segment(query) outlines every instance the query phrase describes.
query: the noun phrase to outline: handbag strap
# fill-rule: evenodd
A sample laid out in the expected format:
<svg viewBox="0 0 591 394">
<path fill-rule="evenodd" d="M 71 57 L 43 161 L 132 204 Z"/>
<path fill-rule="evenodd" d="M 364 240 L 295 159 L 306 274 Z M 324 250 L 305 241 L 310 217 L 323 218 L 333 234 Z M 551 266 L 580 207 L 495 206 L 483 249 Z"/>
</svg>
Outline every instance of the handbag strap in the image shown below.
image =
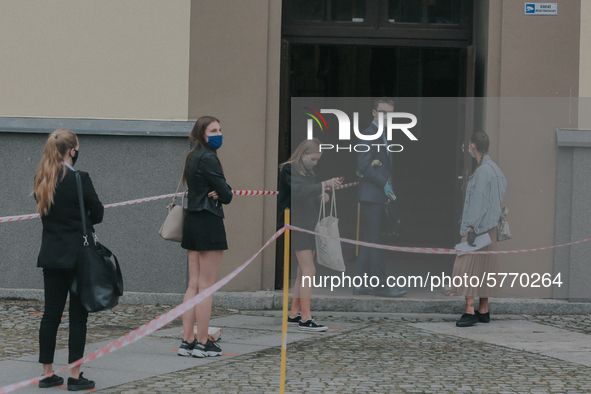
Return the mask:
<svg viewBox="0 0 591 394">
<path fill-rule="evenodd" d="M 333 207 L 334 209 L 334 217 L 337 218 L 336 203 L 336 194 L 334 184 L 333 182 L 332 187 L 332 191 L 331 206 L 330 215 L 333 216 Z"/>
<path fill-rule="evenodd" d="M 179 190 L 182 183 L 182 174 L 178 184 L 177 188 L 174 195 L 173 196 L 171 203 L 168 205 L 173 205 L 176 198 Z M 184 205 L 184 194 L 183 196 L 183 207 Z"/>
<path fill-rule="evenodd" d="M 86 218 L 85 207 L 83 198 L 83 194 L 81 181 L 81 177 L 79 171 L 74 172 L 76 176 L 77 190 L 79 203 L 82 223 L 82 228 L 84 241 L 83 246 L 88 246 L 89 245 L 88 241 L 88 237 L 86 225 Z"/>
<path fill-rule="evenodd" d="M 322 191 L 320 205 L 318 220 L 318 223 L 321 219 L 321 217 L 324 218 L 326 217 L 325 212 L 325 208 L 324 197 L 325 191 L 321 181 L 321 185 Z"/>
<path fill-rule="evenodd" d="M 185 173 L 186 168 L 185 168 L 182 173 L 174 195 L 170 203 L 169 202 L 169 207 L 172 207 L 177 196 L 177 195 L 182 183 L 183 176 Z M 181 205 L 184 210 L 184 199 L 188 192 L 188 189 L 183 193 Z M 201 155 L 197 163 L 197 167 L 198 169 L 200 163 L 203 156 L 204 155 Z"/>
</svg>

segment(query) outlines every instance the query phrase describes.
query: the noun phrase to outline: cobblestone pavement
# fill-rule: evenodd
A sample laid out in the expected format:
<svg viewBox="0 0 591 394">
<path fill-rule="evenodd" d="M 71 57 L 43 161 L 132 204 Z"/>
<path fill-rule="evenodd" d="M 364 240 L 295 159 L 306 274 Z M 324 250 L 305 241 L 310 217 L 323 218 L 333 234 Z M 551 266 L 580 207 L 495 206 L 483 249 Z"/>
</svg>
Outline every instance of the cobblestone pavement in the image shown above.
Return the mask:
<svg viewBox="0 0 591 394">
<path fill-rule="evenodd" d="M 415 315 L 415 317 L 346 318 L 348 322 L 358 323 L 357 328 L 345 330 L 331 337 L 315 336 L 288 346 L 286 392 L 335 394 L 362 393 L 587 393 L 591 390 L 591 368 L 541 355 L 440 334 L 435 334 L 417 329 L 408 323 L 447 321 L 452 325 L 458 316 L 438 317 Z M 197 392 L 220 393 L 279 393 L 280 363 L 280 349 L 276 347 L 242 356 L 221 359 L 214 363 L 98 391 L 102 393 L 188 393 Z M 36 338 L 39 320 L 27 312 L 40 313 L 40 303 L 28 301 L 0 301 L 0 318 L 2 322 L 0 354 L 4 359 L 36 352 Z M 94 315 L 89 327 L 89 339 L 95 342 L 116 337 L 167 310 L 166 306 L 119 306 L 112 311 Z M 585 334 L 591 332 L 591 316 L 524 316 L 527 320 Z M 339 317 L 323 317 L 322 322 L 339 322 Z M 34 346 L 24 347 L 25 338 L 34 342 Z M 255 315 L 266 315 L 262 312 L 249 312 Z M 232 312 L 218 311 L 219 315 Z"/>
<path fill-rule="evenodd" d="M 38 353 L 38 332 L 43 310 L 43 302 L 37 301 L 10 300 L 0 299 L 0 361 Z M 173 306 L 159 305 L 119 305 L 111 310 L 98 313 L 89 314 L 88 323 L 87 343 L 93 343 L 111 339 L 116 339 L 168 311 Z M 57 342 L 57 349 L 67 348 L 68 332 L 67 320 L 68 316 L 67 306 L 63 318 L 64 320 L 58 331 Z M 212 316 L 224 316 L 230 312 L 224 310 L 213 309 Z M 181 319 L 177 319 L 166 326 L 168 328 L 182 325 Z"/>
</svg>

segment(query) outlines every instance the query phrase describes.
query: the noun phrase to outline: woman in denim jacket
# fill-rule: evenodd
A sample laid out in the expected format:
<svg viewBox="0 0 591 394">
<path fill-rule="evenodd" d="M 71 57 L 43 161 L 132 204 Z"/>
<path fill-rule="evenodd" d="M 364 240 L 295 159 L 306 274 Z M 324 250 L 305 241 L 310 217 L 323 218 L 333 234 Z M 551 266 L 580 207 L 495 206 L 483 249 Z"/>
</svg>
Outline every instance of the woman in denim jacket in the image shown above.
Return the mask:
<svg viewBox="0 0 591 394">
<path fill-rule="evenodd" d="M 486 251 L 497 250 L 497 226 L 501 211 L 501 204 L 505 193 L 507 182 L 499 167 L 493 162 L 488 153 L 490 143 L 488 135 L 483 132 L 474 132 L 470 139 L 469 151 L 479 164 L 474 173 L 470 178 L 467 187 L 461 226 L 462 241 L 473 246 L 476 236 L 488 233 L 493 243 L 479 250 Z M 462 283 L 458 288 L 452 283 L 452 292 L 466 297 L 466 311 L 455 325 L 459 327 L 471 326 L 479 322 L 486 323 L 490 322 L 490 314 L 488 308 L 488 297 L 497 295 L 498 286 L 487 286 L 487 276 L 481 286 L 471 286 L 470 278 L 475 275 L 481 282 L 483 277 L 490 273 L 494 274 L 499 272 L 499 263 L 496 255 L 483 255 L 467 254 L 456 258 L 453 270 L 453 277 L 462 277 Z M 475 297 L 479 297 L 479 309 L 474 308 Z M 468 278 L 466 284 L 464 277 Z"/>
</svg>

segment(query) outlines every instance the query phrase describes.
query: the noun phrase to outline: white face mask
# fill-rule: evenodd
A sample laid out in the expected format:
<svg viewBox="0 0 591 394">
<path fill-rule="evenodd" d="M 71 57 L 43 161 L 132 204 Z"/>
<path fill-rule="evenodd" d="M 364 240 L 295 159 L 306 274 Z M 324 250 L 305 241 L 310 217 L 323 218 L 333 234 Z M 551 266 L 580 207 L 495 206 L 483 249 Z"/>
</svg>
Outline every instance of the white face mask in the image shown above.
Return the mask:
<svg viewBox="0 0 591 394">
<path fill-rule="evenodd" d="M 302 162 L 304 166 L 307 170 L 311 170 L 317 163 L 311 159 L 310 158 L 308 154 L 302 156 Z"/>
<path fill-rule="evenodd" d="M 473 158 L 477 158 L 476 157 L 471 148 L 472 144 L 470 144 L 469 147 L 469 153 Z"/>
</svg>

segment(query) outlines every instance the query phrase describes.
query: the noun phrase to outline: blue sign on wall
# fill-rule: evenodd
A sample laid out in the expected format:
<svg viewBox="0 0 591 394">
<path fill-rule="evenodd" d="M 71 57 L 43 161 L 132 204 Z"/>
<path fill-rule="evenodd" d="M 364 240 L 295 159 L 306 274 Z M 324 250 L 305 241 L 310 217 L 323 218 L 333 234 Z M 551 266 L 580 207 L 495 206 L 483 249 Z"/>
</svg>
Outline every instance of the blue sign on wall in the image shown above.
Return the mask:
<svg viewBox="0 0 591 394">
<path fill-rule="evenodd" d="M 557 15 L 557 3 L 524 3 L 524 15 Z"/>
</svg>

